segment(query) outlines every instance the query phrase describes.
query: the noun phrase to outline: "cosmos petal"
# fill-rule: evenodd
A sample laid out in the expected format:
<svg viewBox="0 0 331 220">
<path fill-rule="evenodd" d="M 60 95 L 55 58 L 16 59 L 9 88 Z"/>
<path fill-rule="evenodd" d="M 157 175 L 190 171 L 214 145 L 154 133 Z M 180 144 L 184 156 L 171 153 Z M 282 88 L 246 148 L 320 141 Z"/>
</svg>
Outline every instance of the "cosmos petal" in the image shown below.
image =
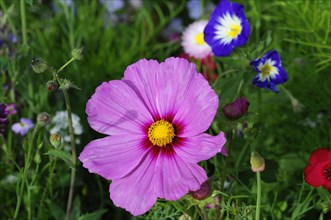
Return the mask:
<svg viewBox="0 0 331 220">
<path fill-rule="evenodd" d="M 176 124 L 183 126 L 178 136 L 190 136 L 200 134 L 208 129 L 216 113 L 218 105 L 218 97 L 201 74 L 197 73 L 195 69 L 195 65 L 190 63 L 186 60 L 181 58 L 169 58 L 158 65 L 157 61 L 152 61 L 142 60 L 133 65 L 129 66 L 125 72 L 124 81 L 131 86 L 152 113 L 154 120 L 161 120 L 159 119 L 172 120 Z"/>
<path fill-rule="evenodd" d="M 191 163 L 182 159 L 175 153 L 164 153 L 161 151 L 158 155 L 156 164 L 154 172 L 156 173 L 153 180 L 153 184 L 158 197 L 164 198 L 168 200 L 176 200 L 180 198 L 186 194 L 190 191 L 194 191 L 200 188 L 201 184 L 207 180 L 207 176 L 205 171 L 201 167 L 195 163 Z"/>
<path fill-rule="evenodd" d="M 137 216 L 143 214 L 149 210 L 155 203 L 157 199 L 157 195 L 154 191 L 153 178 L 155 170 L 155 164 L 156 160 L 153 160 L 152 154 L 149 154 L 145 159 L 132 173 L 132 174 L 124 178 L 120 179 L 113 180 L 109 188 L 110 196 L 111 199 L 116 206 L 123 208 L 128 211 L 133 215 Z"/>
<path fill-rule="evenodd" d="M 201 74 L 196 74 L 194 78 L 191 82 L 187 90 L 186 96 L 180 96 L 178 97 L 181 103 L 175 115 L 173 120 L 174 124 L 180 125 L 177 135 L 179 137 L 188 137 L 197 135 L 202 133 L 208 129 L 217 111 L 218 105 L 218 97 L 212 89 L 208 83 Z"/>
<path fill-rule="evenodd" d="M 118 135 L 110 136 L 92 141 L 88 144 L 80 154 L 79 159 L 83 164 L 84 167 L 88 169 L 92 173 L 96 173 L 107 179 L 116 179 L 124 177 L 137 167 L 141 161 L 145 158 L 149 148 L 144 141 L 147 137 L 140 135 L 136 135 L 132 134 L 130 135 Z"/>
<path fill-rule="evenodd" d="M 195 69 L 195 64 L 190 64 L 187 60 L 180 58 L 170 58 L 160 64 L 154 60 L 147 60 L 143 59 L 132 65 L 131 65 L 126 69 L 123 80 L 132 87 L 153 115 L 154 120 L 167 119 L 172 116 L 172 114 L 176 112 L 187 92 L 187 89 L 194 77 L 198 74 Z"/>
<path fill-rule="evenodd" d="M 152 124 L 152 116 L 151 114 L 131 87 L 122 81 L 114 80 L 107 83 L 105 82 L 99 86 L 87 104 L 86 111 L 88 118 L 88 122 L 93 129 L 101 133 L 110 135 L 125 134 L 131 134 L 144 133 L 144 127 L 148 124 Z"/>
<path fill-rule="evenodd" d="M 191 163 L 196 163 L 201 161 L 206 160 L 214 156 L 218 153 L 220 153 L 226 156 L 227 152 L 224 146 L 226 142 L 223 131 L 217 136 L 212 136 L 208 134 L 203 134 L 193 137 L 183 138 L 183 141 L 180 141 L 180 144 L 174 146 L 174 150 L 183 160 L 193 162 Z"/>
</svg>

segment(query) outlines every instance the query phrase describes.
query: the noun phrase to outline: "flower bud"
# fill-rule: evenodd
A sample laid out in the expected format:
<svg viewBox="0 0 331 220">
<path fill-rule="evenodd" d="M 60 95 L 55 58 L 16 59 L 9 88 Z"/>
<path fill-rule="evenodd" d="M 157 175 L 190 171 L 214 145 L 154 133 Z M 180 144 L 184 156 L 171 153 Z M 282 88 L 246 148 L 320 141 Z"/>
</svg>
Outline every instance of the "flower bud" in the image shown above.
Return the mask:
<svg viewBox="0 0 331 220">
<path fill-rule="evenodd" d="M 31 60 L 30 63 L 32 70 L 37 73 L 41 73 L 47 70 L 48 69 L 48 65 L 47 65 L 46 61 L 40 58 L 35 58 Z"/>
<path fill-rule="evenodd" d="M 34 160 L 36 164 L 40 164 L 41 162 L 41 158 L 39 153 L 37 153 L 34 158 Z"/>
<path fill-rule="evenodd" d="M 72 57 L 77 60 L 81 60 L 83 57 L 82 52 L 83 54 L 83 48 L 75 48 L 77 49 L 73 49 L 71 52 Z"/>
<path fill-rule="evenodd" d="M 297 99 L 293 98 L 292 97 L 291 102 L 294 114 L 295 113 L 299 113 L 303 110 L 304 106 L 304 105 L 300 103 Z"/>
<path fill-rule="evenodd" d="M 192 220 L 192 218 L 190 216 L 185 213 L 179 217 L 179 220 Z"/>
<path fill-rule="evenodd" d="M 49 91 L 53 91 L 57 90 L 59 86 L 57 82 L 54 80 L 49 80 L 47 83 L 47 90 Z"/>
<path fill-rule="evenodd" d="M 192 192 L 191 193 L 193 198 L 198 200 L 202 200 L 208 197 L 211 190 L 211 187 L 209 183 L 207 182 L 209 181 L 205 181 L 201 186 L 199 190 Z"/>
<path fill-rule="evenodd" d="M 48 113 L 44 112 L 43 112 L 39 114 L 37 120 L 39 124 L 43 126 L 47 125 L 50 121 L 50 117 Z"/>
<path fill-rule="evenodd" d="M 265 163 L 264 158 L 260 156 L 258 152 L 253 151 L 251 154 L 250 162 L 251 164 L 251 168 L 253 172 L 261 172 L 265 170 Z"/>
<path fill-rule="evenodd" d="M 238 98 L 233 102 L 228 104 L 223 107 L 223 112 L 226 118 L 233 120 L 237 119 L 241 117 L 245 114 L 246 114 L 248 109 L 249 103 L 244 96 L 240 98 Z"/>
<path fill-rule="evenodd" d="M 53 147 L 58 148 L 61 144 L 61 136 L 59 134 L 55 133 L 56 134 L 52 134 L 50 137 L 50 143 L 51 143 Z"/>
</svg>

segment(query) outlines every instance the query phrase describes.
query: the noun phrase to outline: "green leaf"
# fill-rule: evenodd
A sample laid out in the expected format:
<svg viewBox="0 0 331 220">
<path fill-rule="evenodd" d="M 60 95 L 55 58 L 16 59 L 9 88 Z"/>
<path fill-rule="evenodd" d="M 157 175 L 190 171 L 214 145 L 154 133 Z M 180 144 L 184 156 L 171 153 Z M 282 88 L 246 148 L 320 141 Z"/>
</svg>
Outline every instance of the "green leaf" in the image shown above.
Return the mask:
<svg viewBox="0 0 331 220">
<path fill-rule="evenodd" d="M 33 5 L 33 0 L 25 0 L 25 2 L 31 6 Z"/>
<path fill-rule="evenodd" d="M 61 207 L 57 205 L 54 201 L 48 200 L 47 201 L 47 202 L 49 209 L 51 213 L 54 218 L 54 219 L 59 220 L 63 220 L 65 217 L 65 213 Z"/>
<path fill-rule="evenodd" d="M 94 212 L 83 215 L 78 218 L 78 220 L 97 220 L 101 218 L 103 214 L 107 212 L 107 209 L 100 209 L 102 210 L 98 210 Z"/>
<path fill-rule="evenodd" d="M 59 149 L 53 149 L 44 154 L 49 155 L 51 155 L 64 161 L 70 168 L 75 169 L 75 166 L 73 162 L 72 161 L 71 155 L 67 152 Z"/>
</svg>

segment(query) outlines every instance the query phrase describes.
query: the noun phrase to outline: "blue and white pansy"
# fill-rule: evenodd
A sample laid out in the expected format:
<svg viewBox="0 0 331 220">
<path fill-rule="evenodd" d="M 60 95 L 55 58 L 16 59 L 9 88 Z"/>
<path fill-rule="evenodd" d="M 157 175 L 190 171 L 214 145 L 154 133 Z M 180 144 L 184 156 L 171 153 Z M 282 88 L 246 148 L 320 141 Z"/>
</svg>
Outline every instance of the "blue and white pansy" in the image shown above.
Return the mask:
<svg viewBox="0 0 331 220">
<path fill-rule="evenodd" d="M 273 50 L 268 52 L 261 58 L 256 59 L 250 63 L 250 64 L 258 74 L 255 77 L 252 83 L 256 86 L 258 87 L 270 89 L 272 91 L 276 93 L 278 93 L 277 85 L 286 82 L 288 78 L 287 74 L 285 70 L 282 66 L 280 58 L 276 50 Z"/>
<path fill-rule="evenodd" d="M 213 53 L 217 56 L 226 56 L 230 54 L 233 50 L 236 47 L 244 45 L 247 41 L 249 37 L 250 33 L 250 26 L 246 17 L 244 13 L 244 6 L 240 4 L 228 2 L 227 0 L 221 0 L 218 6 L 214 10 L 208 23 L 204 30 L 204 39 L 212 48 Z"/>
</svg>

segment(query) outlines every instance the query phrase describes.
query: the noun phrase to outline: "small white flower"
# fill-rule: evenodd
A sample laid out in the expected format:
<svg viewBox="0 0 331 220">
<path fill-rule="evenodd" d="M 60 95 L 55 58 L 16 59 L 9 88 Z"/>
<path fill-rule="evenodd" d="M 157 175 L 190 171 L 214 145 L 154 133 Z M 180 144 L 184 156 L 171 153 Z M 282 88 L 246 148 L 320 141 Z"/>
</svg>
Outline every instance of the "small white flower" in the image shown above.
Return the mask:
<svg viewBox="0 0 331 220">
<path fill-rule="evenodd" d="M 208 22 L 209 21 L 202 20 L 201 21 L 197 21 L 188 26 L 184 32 L 182 38 L 182 45 L 184 49 L 185 53 L 189 54 L 190 56 L 195 58 L 197 59 L 201 59 L 207 57 L 207 56 L 212 54 L 212 50 L 210 46 L 205 42 L 204 37 L 204 29 Z"/>
<path fill-rule="evenodd" d="M 63 130 L 67 129 L 69 125 L 68 120 L 68 116 L 66 111 L 57 111 L 55 115 L 52 120 L 52 122 L 54 125 L 54 126 L 50 131 L 51 134 L 58 133 L 62 130 Z M 80 123 L 80 118 L 76 114 L 72 113 L 72 121 L 75 135 L 81 135 L 83 131 L 82 126 Z"/>
<path fill-rule="evenodd" d="M 57 133 L 63 137 L 64 146 L 64 150 L 70 151 L 71 147 L 70 146 L 70 137 L 68 127 L 69 127 L 67 111 L 57 111 L 55 115 L 52 120 L 52 125 L 54 126 L 50 129 L 50 133 L 53 134 Z M 83 132 L 83 128 L 80 122 L 80 120 L 79 116 L 73 113 L 72 114 L 72 120 L 74 132 L 75 135 L 81 135 Z M 79 137 L 75 137 L 75 143 L 78 144 L 81 142 Z"/>
</svg>

